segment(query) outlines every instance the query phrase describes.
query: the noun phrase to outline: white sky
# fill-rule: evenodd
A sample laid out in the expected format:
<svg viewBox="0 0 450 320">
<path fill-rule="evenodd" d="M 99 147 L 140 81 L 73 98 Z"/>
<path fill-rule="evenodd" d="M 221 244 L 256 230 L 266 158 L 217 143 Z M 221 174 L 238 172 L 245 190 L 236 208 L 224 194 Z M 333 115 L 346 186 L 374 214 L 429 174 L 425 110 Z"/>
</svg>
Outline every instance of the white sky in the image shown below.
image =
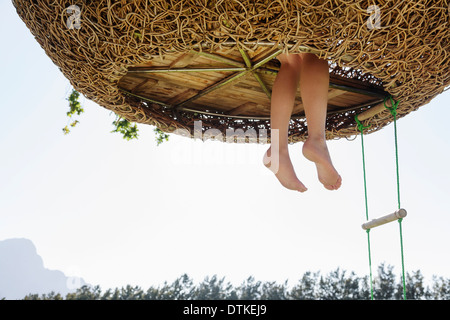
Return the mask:
<svg viewBox="0 0 450 320">
<path fill-rule="evenodd" d="M 68 123 L 66 98 L 71 88 L 69 83 L 45 54 L 16 14 L 9 0 L 0 3 L 1 78 L 0 83 L 2 124 L 0 130 L 0 240 L 23 237 L 33 241 L 47 268 L 83 277 L 87 282 L 107 288 L 131 284 L 147 287 L 174 280 L 185 272 L 197 281 L 216 274 L 238 284 L 251 275 L 262 281 L 288 281 L 293 285 L 307 270 L 327 272 L 339 267 L 362 276 L 368 274 L 366 233 L 359 227 L 365 220 L 360 139 L 328 142 L 335 165 L 344 179 L 340 191 L 326 191 L 317 180 L 315 166 L 301 157 L 301 143 L 291 146 L 291 156 L 299 177 L 309 189 L 305 194 L 285 190 L 260 161 L 267 146 L 226 144 L 211 141 L 204 143 L 174 136 L 157 148 L 152 127 L 140 125 L 140 140 L 124 141 L 119 134 L 111 134 L 113 117 L 109 111 L 87 100 L 83 103 L 85 110 L 80 123 L 67 137 L 60 130 Z M 450 93 L 446 92 L 428 104 L 398 122 L 400 155 L 402 205 L 409 213 L 403 224 L 406 270 L 421 270 L 429 280 L 432 274 L 449 277 L 450 214 L 449 203 L 450 160 L 448 132 Z M 393 212 L 397 207 L 393 134 L 393 125 L 365 138 L 369 189 L 370 219 Z M 393 266 L 398 275 L 401 270 L 398 224 L 393 223 L 371 231 L 373 272 L 382 261 Z"/>
</svg>

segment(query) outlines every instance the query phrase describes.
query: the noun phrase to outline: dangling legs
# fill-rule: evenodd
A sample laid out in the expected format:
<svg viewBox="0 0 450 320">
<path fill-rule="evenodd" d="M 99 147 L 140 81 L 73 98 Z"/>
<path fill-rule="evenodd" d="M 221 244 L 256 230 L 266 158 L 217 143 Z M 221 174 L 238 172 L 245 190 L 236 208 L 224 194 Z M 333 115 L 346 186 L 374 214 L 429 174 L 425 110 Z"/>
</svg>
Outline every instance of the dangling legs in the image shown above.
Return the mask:
<svg viewBox="0 0 450 320">
<path fill-rule="evenodd" d="M 342 179 L 334 167 L 331 160 L 326 143 L 325 135 L 325 131 L 327 104 L 329 83 L 329 75 L 328 64 L 326 60 L 320 59 L 315 54 L 306 53 L 302 54 L 302 62 L 300 74 L 300 91 L 305 111 L 308 128 L 308 137 L 303 146 L 303 153 L 306 158 L 316 164 L 319 180 L 328 190 L 337 190 L 341 185 Z"/>
<path fill-rule="evenodd" d="M 271 111 L 271 129 L 277 129 L 279 133 L 279 165 L 274 171 L 271 165 L 271 152 L 272 146 L 268 149 L 264 157 L 264 164 L 273 170 L 281 184 L 287 188 L 303 192 L 308 190 L 297 178 L 288 154 L 288 129 L 295 98 L 297 88 L 300 80 L 300 89 L 308 126 L 308 138 L 303 147 L 303 153 L 306 158 L 316 164 L 319 180 L 328 190 L 337 190 L 341 185 L 342 180 L 332 163 L 326 143 L 325 130 L 328 90 L 329 86 L 329 72 L 327 62 L 312 54 L 281 54 L 278 58 L 282 64 L 274 84 L 272 92 Z"/>
<path fill-rule="evenodd" d="M 301 56 L 294 54 L 281 54 L 277 57 L 281 61 L 281 66 L 272 89 L 271 108 L 271 125 L 272 137 L 274 137 L 274 130 L 278 130 L 279 140 L 272 139 L 271 147 L 269 148 L 264 156 L 264 164 L 272 170 L 282 185 L 288 189 L 295 190 L 302 192 L 306 191 L 307 189 L 296 176 L 292 163 L 289 156 L 288 147 L 288 129 L 300 77 Z M 270 151 L 279 149 L 279 155 L 278 159 L 272 156 Z M 278 165 L 273 168 L 271 161 L 274 159 L 278 160 Z M 278 143 L 278 148 L 274 148 L 274 143 Z"/>
</svg>

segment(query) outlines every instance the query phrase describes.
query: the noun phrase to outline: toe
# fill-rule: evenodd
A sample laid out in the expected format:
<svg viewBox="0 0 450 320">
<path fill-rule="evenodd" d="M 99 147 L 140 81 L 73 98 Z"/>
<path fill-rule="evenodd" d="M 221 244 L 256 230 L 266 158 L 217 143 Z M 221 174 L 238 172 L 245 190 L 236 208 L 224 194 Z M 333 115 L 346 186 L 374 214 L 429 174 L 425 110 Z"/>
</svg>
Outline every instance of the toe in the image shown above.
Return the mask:
<svg viewBox="0 0 450 320">
<path fill-rule="evenodd" d="M 302 193 L 306 191 L 307 191 L 307 189 L 303 183 L 299 180 L 297 180 L 297 185 L 296 190 Z"/>
<path fill-rule="evenodd" d="M 342 180 L 341 176 L 339 176 L 337 181 L 335 185 L 335 190 L 339 189 L 340 188 L 342 184 Z"/>
</svg>

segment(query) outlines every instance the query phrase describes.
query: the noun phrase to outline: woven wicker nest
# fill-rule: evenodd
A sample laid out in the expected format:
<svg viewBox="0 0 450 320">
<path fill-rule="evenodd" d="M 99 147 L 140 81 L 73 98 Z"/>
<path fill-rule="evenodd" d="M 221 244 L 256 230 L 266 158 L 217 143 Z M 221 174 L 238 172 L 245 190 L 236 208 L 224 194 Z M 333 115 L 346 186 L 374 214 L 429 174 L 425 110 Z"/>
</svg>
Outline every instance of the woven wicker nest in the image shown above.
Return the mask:
<svg viewBox="0 0 450 320">
<path fill-rule="evenodd" d="M 354 119 L 355 115 L 377 106 L 389 95 L 400 101 L 398 115 L 402 117 L 424 105 L 450 85 L 449 55 L 450 13 L 448 1 L 377 1 L 376 10 L 368 10 L 368 1 L 306 1 L 224 0 L 220 1 L 196 0 L 120 0 L 116 1 L 66 0 L 12 0 L 18 13 L 47 54 L 79 92 L 91 100 L 133 122 L 154 125 L 167 133 L 183 128 L 193 136 L 195 121 L 202 120 L 202 130 L 219 129 L 224 135 L 226 129 L 270 129 L 270 95 L 272 85 L 279 67 L 276 57 L 280 52 L 312 52 L 329 61 L 331 71 L 327 125 L 327 139 L 355 136 L 357 131 Z M 290 142 L 304 141 L 308 132 L 300 97 L 298 95 L 292 116 L 290 131 Z M 379 130 L 394 120 L 387 109 L 372 116 L 363 123 L 370 126 L 367 133 Z"/>
</svg>

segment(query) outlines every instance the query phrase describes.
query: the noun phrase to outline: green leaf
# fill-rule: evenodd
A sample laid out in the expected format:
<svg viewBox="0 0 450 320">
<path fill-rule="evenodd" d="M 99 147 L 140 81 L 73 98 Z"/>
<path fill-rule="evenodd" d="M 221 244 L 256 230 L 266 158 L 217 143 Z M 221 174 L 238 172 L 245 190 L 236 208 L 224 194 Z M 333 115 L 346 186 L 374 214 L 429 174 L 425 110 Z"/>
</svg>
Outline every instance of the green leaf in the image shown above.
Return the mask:
<svg viewBox="0 0 450 320">
<path fill-rule="evenodd" d="M 164 132 L 158 128 L 155 128 L 154 131 L 156 135 L 156 139 L 157 145 L 158 147 L 164 141 L 168 141 L 169 139 L 169 135 Z"/>
<path fill-rule="evenodd" d="M 80 95 L 80 93 L 74 89 L 72 89 L 72 91 L 67 100 L 69 102 L 69 106 L 70 110 L 65 114 L 70 118 L 71 118 L 75 115 L 80 115 L 85 111 L 78 100 Z M 70 127 L 74 127 L 80 122 L 77 120 L 75 120 L 70 123 Z M 67 125 L 63 130 L 64 134 L 67 135 L 70 131 Z"/>
<path fill-rule="evenodd" d="M 129 120 L 123 119 L 120 116 L 116 115 L 116 119 L 113 122 L 114 127 L 115 125 L 115 129 L 110 132 L 115 133 L 120 133 L 123 135 L 123 139 L 130 140 L 134 139 L 138 139 L 138 131 L 137 124 L 135 123 L 133 124 L 128 121 Z"/>
</svg>

